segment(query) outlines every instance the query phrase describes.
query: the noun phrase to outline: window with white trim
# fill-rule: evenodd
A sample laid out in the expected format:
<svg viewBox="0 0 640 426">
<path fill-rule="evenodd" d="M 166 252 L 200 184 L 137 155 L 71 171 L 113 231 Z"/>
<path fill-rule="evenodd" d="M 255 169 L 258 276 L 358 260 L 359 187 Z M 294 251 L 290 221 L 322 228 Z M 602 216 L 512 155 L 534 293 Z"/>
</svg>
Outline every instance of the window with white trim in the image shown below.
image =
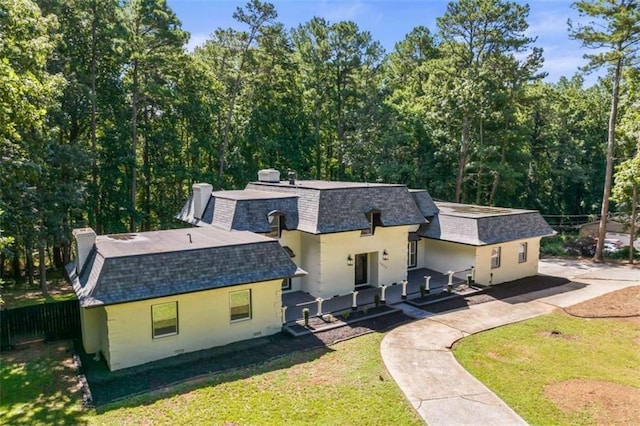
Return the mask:
<svg viewBox="0 0 640 426">
<path fill-rule="evenodd" d="M 501 247 L 494 247 L 493 249 L 492 247 L 491 258 L 491 267 L 492 269 L 501 267 L 500 266 L 501 258 Z"/>
<path fill-rule="evenodd" d="M 283 290 L 291 290 L 292 286 L 291 278 L 286 278 L 282 280 L 281 289 Z"/>
<path fill-rule="evenodd" d="M 408 268 L 412 268 L 417 266 L 417 241 L 409 241 L 408 244 L 408 255 L 407 260 L 408 258 L 407 266 Z"/>
<path fill-rule="evenodd" d="M 244 320 L 251 319 L 251 289 L 236 291 L 229 293 L 230 317 L 231 322 L 239 321 Z"/>
<path fill-rule="evenodd" d="M 281 214 L 277 213 L 273 213 L 268 215 L 268 219 L 270 227 L 270 231 L 266 235 L 273 238 L 279 239 L 281 236 Z"/>
<path fill-rule="evenodd" d="M 158 338 L 178 334 L 178 310 L 177 301 L 166 303 L 151 305 L 152 325 L 152 338 Z"/>
<path fill-rule="evenodd" d="M 518 251 L 518 261 L 519 263 L 523 263 L 527 261 L 527 255 L 528 243 L 524 242 L 519 244 Z"/>
</svg>

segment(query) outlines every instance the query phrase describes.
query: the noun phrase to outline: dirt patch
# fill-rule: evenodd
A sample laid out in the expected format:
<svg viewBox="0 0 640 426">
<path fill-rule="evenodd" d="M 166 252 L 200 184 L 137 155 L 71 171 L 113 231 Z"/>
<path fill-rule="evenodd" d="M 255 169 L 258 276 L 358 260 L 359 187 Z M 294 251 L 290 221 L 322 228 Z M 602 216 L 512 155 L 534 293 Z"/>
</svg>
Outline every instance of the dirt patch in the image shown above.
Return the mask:
<svg viewBox="0 0 640 426">
<path fill-rule="evenodd" d="M 556 330 L 553 330 L 549 331 L 541 332 L 540 335 L 544 337 L 551 338 L 567 340 L 571 341 L 576 339 L 577 338 L 573 335 L 566 334 L 560 331 Z"/>
<path fill-rule="evenodd" d="M 572 306 L 565 309 L 568 314 L 575 316 L 587 318 L 633 318 L 634 322 L 640 323 L 640 285 L 619 290 Z"/>
<path fill-rule="evenodd" d="M 640 416 L 640 389 L 630 386 L 607 382 L 582 379 L 572 379 L 566 381 L 547 386 L 544 391 L 546 397 L 550 399 L 560 410 L 571 412 L 583 412 L 593 418 L 596 424 L 621 425 L 636 424 Z"/>
</svg>

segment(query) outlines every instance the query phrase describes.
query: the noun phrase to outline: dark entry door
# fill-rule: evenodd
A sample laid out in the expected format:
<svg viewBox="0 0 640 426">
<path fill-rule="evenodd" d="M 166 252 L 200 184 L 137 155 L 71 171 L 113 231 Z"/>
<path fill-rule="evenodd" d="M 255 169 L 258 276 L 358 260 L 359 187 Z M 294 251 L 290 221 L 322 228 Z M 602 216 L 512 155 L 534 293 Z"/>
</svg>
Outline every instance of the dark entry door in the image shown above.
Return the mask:
<svg viewBox="0 0 640 426">
<path fill-rule="evenodd" d="M 366 285 L 368 284 L 368 253 L 362 254 L 355 254 L 355 287 Z"/>
</svg>

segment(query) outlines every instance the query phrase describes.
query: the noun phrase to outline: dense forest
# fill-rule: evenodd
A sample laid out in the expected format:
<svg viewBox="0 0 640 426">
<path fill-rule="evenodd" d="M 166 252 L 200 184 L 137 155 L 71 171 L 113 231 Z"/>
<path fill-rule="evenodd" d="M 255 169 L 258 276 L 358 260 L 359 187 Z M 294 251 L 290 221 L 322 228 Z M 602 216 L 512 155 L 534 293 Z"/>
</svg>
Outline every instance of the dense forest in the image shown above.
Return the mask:
<svg viewBox="0 0 640 426">
<path fill-rule="evenodd" d="M 637 0 L 597 0 L 577 2 L 585 18 L 614 20 L 610 39 L 593 36 L 589 26 L 576 24 L 567 28 L 568 35 L 582 41 L 594 67 L 607 70 L 595 85 L 586 88 L 580 73 L 549 84 L 541 70 L 545 53 L 526 35 L 529 6 L 503 0 L 464 0 L 450 3 L 435 28 L 415 27 L 389 52 L 352 21 L 330 22 L 318 17 L 289 30 L 279 23 L 274 5 L 253 0 L 235 11 L 236 28 L 216 28 L 207 41 L 190 53 L 186 48 L 189 36 L 165 0 L 0 0 L 0 219 L 3 236 L 0 272 L 33 280 L 35 266 L 60 268 L 70 257 L 71 229 L 91 225 L 99 234 L 180 227 L 174 218 L 195 182 L 210 182 L 218 189 L 242 188 L 262 167 L 295 171 L 300 178 L 391 182 L 429 190 L 435 199 L 537 209 L 548 215 L 599 215 L 602 204 L 608 149 L 621 183 L 615 188 L 613 210 L 626 211 L 638 183 L 640 131 L 639 6 Z M 609 135 L 613 95 L 615 99 L 614 135 Z"/>
</svg>

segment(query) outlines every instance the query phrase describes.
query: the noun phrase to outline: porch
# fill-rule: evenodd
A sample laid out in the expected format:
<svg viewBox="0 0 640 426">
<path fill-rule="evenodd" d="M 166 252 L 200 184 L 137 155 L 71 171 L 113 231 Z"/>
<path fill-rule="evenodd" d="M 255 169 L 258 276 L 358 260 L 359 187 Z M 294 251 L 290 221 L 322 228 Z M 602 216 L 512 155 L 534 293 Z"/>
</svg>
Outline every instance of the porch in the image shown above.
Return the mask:
<svg viewBox="0 0 640 426">
<path fill-rule="evenodd" d="M 436 294 L 446 289 L 449 279 L 448 274 L 425 268 L 421 268 L 408 271 L 406 292 L 408 300 L 420 297 L 420 286 L 425 284 L 425 276 L 431 276 L 429 284 L 430 293 Z M 303 309 L 308 307 L 310 316 L 318 315 L 318 303 L 316 298 L 308 293 L 300 291 L 296 291 L 282 294 L 283 304 L 286 308 L 284 321 L 288 323 L 297 321 L 303 318 Z M 322 300 L 321 314 L 333 314 L 337 317 L 340 313 L 352 310 L 353 295 L 349 294 Z M 356 300 L 358 308 L 374 306 L 376 294 L 382 299 L 382 289 L 378 287 L 365 287 L 357 289 L 358 293 Z M 403 288 L 401 282 L 386 284 L 385 301 L 388 306 L 406 301 L 402 298 Z M 466 276 L 471 270 L 467 270 L 454 273 L 453 280 L 454 287 L 466 282 Z"/>
</svg>

